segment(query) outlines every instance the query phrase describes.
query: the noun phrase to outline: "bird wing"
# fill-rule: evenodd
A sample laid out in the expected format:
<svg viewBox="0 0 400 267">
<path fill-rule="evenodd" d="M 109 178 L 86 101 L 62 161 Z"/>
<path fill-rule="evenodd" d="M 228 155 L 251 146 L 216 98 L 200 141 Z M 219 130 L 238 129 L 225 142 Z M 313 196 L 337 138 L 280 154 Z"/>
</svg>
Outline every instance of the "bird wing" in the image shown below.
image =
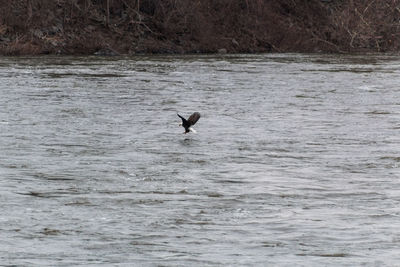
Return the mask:
<svg viewBox="0 0 400 267">
<path fill-rule="evenodd" d="M 192 125 L 193 125 L 198 121 L 200 117 L 200 113 L 199 112 L 195 112 L 188 118 L 188 122 Z"/>
<path fill-rule="evenodd" d="M 187 120 L 183 117 L 181 115 L 177 114 L 182 120 L 182 123 L 185 123 L 186 121 Z"/>
</svg>

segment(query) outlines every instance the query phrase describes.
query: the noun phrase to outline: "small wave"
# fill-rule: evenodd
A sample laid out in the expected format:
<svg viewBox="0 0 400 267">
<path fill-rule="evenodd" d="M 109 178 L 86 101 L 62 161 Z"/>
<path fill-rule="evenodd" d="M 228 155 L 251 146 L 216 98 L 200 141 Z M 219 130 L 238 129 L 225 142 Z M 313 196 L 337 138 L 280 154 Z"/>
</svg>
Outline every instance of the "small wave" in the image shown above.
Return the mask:
<svg viewBox="0 0 400 267">
<path fill-rule="evenodd" d="M 375 115 L 384 115 L 391 114 L 390 112 L 386 111 L 375 110 L 373 111 L 367 112 L 364 114 Z"/>
<path fill-rule="evenodd" d="M 323 253 L 322 254 L 318 253 L 312 254 L 303 253 L 299 253 L 301 254 L 297 254 L 295 255 L 302 256 L 307 256 L 324 257 L 331 257 L 333 258 L 340 257 L 338 258 L 343 257 L 348 257 L 352 255 L 345 253 L 325 253 L 327 254 Z"/>
<path fill-rule="evenodd" d="M 380 157 L 379 159 L 384 160 L 389 160 L 393 161 L 400 162 L 400 157 L 394 156 L 382 156 L 384 157 Z"/>
</svg>

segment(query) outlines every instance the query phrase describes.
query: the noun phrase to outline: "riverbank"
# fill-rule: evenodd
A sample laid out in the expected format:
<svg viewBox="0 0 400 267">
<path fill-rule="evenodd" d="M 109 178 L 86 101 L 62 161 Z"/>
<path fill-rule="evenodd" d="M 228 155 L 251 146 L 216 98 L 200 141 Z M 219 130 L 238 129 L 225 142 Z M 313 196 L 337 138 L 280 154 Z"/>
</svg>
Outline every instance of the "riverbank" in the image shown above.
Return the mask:
<svg viewBox="0 0 400 267">
<path fill-rule="evenodd" d="M 152 0 L 85 0 L 65 1 L 0 0 L 0 55 L 51 54 L 91 54 L 108 55 L 150 53 L 243 53 L 266 52 L 390 52 L 400 51 L 400 37 L 398 33 L 400 25 L 400 1 L 370 1 L 363 3 L 356 1 L 325 0 L 279 1 L 245 0 L 240 1 L 222 0 L 218 1 Z"/>
</svg>

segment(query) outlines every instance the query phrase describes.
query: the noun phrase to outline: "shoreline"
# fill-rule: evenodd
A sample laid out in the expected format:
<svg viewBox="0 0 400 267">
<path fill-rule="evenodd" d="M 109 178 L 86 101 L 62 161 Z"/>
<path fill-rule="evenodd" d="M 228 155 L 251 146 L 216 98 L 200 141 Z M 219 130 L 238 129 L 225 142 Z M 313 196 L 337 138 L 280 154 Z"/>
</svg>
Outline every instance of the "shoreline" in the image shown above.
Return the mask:
<svg viewBox="0 0 400 267">
<path fill-rule="evenodd" d="M 223 0 L 219 1 L 205 0 L 194 2 L 182 0 L 135 0 L 77 1 L 73 4 L 66 0 L 53 1 L 49 0 L 36 1 L 26 0 L 0 0 L 3 8 L 0 12 L 0 55 L 99 55 L 103 56 L 149 54 L 224 54 L 287 53 L 351 53 L 396 52 L 400 51 L 400 36 L 397 24 L 392 21 L 400 21 L 400 10 L 395 3 L 390 4 L 376 1 L 367 4 L 329 0 L 292 1 L 284 0 L 278 2 L 270 1 L 239 1 Z"/>
</svg>

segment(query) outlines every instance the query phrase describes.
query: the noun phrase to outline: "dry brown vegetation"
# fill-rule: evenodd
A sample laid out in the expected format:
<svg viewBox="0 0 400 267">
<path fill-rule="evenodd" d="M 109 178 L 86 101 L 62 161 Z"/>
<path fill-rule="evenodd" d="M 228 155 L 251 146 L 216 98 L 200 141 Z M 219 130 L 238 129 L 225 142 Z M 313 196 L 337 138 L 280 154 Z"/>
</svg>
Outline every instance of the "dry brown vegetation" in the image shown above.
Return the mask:
<svg viewBox="0 0 400 267">
<path fill-rule="evenodd" d="M 228 52 L 340 52 L 363 51 L 398 51 L 400 47 L 400 0 L 226 0 L 0 0 L 0 53 L 9 55 L 54 53 L 63 54 L 92 54 L 96 52 L 103 54 L 166 53 L 212 53 L 222 49 Z"/>
</svg>

